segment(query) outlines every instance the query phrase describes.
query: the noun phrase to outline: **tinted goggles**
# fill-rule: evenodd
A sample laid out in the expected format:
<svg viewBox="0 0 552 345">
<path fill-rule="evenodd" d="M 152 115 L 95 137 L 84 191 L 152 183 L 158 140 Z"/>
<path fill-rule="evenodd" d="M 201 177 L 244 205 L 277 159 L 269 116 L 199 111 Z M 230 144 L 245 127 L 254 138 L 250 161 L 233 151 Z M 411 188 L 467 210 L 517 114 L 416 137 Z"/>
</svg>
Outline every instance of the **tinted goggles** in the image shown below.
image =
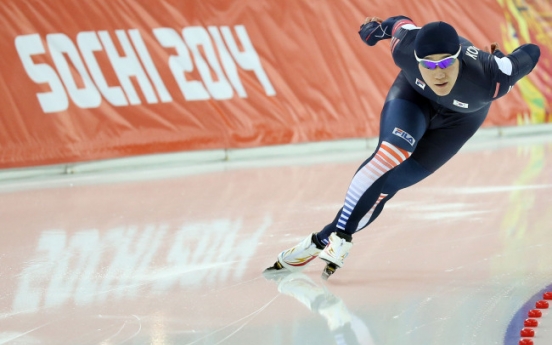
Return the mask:
<svg viewBox="0 0 552 345">
<path fill-rule="evenodd" d="M 424 68 L 432 70 L 436 69 L 438 67 L 442 69 L 445 69 L 449 67 L 455 62 L 459 55 L 461 51 L 461 47 L 460 47 L 456 54 L 437 61 L 419 58 L 416 54 L 416 52 L 414 52 L 416 60 L 417 60 L 419 64 L 421 64 Z"/>
</svg>

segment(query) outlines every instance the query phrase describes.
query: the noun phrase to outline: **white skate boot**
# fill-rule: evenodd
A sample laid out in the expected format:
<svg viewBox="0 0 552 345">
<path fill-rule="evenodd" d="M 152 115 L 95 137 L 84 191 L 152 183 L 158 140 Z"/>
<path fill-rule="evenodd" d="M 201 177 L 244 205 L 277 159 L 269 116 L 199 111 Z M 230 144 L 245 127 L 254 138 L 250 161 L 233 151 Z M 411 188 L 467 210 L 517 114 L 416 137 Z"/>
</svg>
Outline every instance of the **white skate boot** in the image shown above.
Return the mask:
<svg viewBox="0 0 552 345">
<path fill-rule="evenodd" d="M 351 236 L 347 234 L 340 232 L 335 232 L 330 235 L 328 245 L 324 249 L 319 255 L 320 259 L 321 259 L 327 262 L 327 264 L 322 274 L 322 278 L 326 280 L 339 268 L 343 267 L 344 263 L 343 260 L 347 257 L 352 246 L 353 245 Z"/>
<path fill-rule="evenodd" d="M 273 266 L 266 269 L 264 272 L 268 273 L 285 269 L 289 272 L 296 272 L 302 270 L 306 265 L 317 257 L 321 252 L 324 246 L 319 243 L 316 237 L 316 233 L 313 233 L 295 246 L 280 253 L 277 260 Z"/>
</svg>

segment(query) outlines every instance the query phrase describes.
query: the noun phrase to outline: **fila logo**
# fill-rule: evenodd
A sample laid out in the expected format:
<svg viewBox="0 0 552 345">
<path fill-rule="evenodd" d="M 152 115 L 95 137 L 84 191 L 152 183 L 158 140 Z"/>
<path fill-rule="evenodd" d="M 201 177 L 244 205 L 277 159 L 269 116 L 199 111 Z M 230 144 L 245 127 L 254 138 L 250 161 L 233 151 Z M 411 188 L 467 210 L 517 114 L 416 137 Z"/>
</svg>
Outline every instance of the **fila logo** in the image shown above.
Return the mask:
<svg viewBox="0 0 552 345">
<path fill-rule="evenodd" d="M 418 86 L 423 90 L 425 89 L 426 85 L 424 82 L 417 78 L 416 77 L 416 82 L 415 82 L 417 86 Z"/>
<path fill-rule="evenodd" d="M 189 26 L 179 30 L 164 27 L 152 28 L 150 33 L 143 33 L 137 29 L 106 31 L 84 31 L 77 34 L 75 39 L 63 33 L 51 33 L 42 38 L 38 33 L 16 36 L 15 46 L 28 77 L 36 84 L 49 84 L 49 91 L 38 92 L 36 96 L 44 114 L 68 110 L 71 100 L 78 108 L 97 108 L 106 102 L 117 107 L 142 104 L 144 101 L 149 104 L 172 102 L 175 96 L 189 101 L 226 100 L 234 97 L 247 98 L 240 71 L 252 71 L 267 96 L 275 96 L 276 92 L 243 25 L 235 25 L 232 30 L 229 26 Z M 171 81 L 177 83 L 180 95 L 171 94 L 166 83 Z M 165 49 L 164 60 L 154 60 L 150 51 L 154 50 L 157 55 Z M 117 79 L 109 78 L 108 71 L 114 71 Z M 38 62 L 46 60 L 45 55 L 50 56 L 53 63 Z M 190 73 L 196 71 L 196 78 L 191 77 Z M 160 70 L 170 71 L 163 74 Z M 142 37 L 147 34 L 147 41 Z"/>
<path fill-rule="evenodd" d="M 414 146 L 414 144 L 416 141 L 413 137 L 406 132 L 399 128 L 395 127 L 393 131 L 393 134 L 400 137 L 405 140 L 412 146 Z"/>
<path fill-rule="evenodd" d="M 469 105 L 469 104 L 461 102 L 457 100 L 453 100 L 453 104 L 458 107 L 465 108 L 467 109 Z"/>
</svg>

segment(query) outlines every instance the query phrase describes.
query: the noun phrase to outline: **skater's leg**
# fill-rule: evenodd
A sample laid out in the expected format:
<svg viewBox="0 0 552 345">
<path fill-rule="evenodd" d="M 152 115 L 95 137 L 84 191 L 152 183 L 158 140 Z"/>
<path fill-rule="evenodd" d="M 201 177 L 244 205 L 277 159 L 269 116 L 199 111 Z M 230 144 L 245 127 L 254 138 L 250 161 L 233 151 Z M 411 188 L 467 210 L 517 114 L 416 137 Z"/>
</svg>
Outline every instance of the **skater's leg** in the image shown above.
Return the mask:
<svg viewBox="0 0 552 345">
<path fill-rule="evenodd" d="M 372 207 L 362 218 L 359 223 L 356 231 L 362 230 L 376 219 L 383 209 L 385 204 L 400 190 L 413 185 L 419 182 L 429 176 L 431 172 L 423 167 L 413 159 L 410 158 L 395 169 L 389 172 L 385 179 L 385 183 L 381 191 L 380 197 L 376 203 Z"/>
<path fill-rule="evenodd" d="M 376 219 L 382 211 L 385 204 L 388 201 L 400 190 L 413 185 L 421 181 L 430 175 L 431 175 L 431 172 L 423 167 L 413 159 L 410 158 L 389 172 L 386 177 L 384 184 L 381 190 L 380 196 L 367 213 L 355 217 L 362 217 L 358 223 L 356 231 L 359 231 L 364 228 Z"/>
<path fill-rule="evenodd" d="M 380 143 L 374 154 L 362 164 L 353 178 L 348 190 L 343 208 L 332 224 L 319 233 L 308 237 L 297 245 L 280 253 L 277 261 L 269 270 L 280 270 L 284 268 L 291 270 L 301 269 L 312 260 L 321 254 L 322 249 L 329 244 L 332 233 L 337 232 L 334 237 L 334 247 L 330 247 L 324 258 L 340 267 L 350 248 L 351 236 L 358 228 L 359 222 L 368 211 L 377 203 L 386 180 L 388 172 L 407 160 L 426 127 L 426 117 L 415 104 L 404 100 L 398 99 L 385 104 L 382 119 L 382 133 Z M 408 114 L 408 118 L 401 115 Z M 339 249 L 336 243 L 340 243 Z M 401 132 L 396 131 L 398 127 Z"/>
<path fill-rule="evenodd" d="M 383 109 L 380 130 L 380 142 L 374 154 L 361 165 L 354 176 L 348 188 L 344 204 L 333 222 L 327 225 L 317 236 L 321 243 L 327 244 L 329 236 L 334 232 L 341 232 L 351 235 L 358 230 L 361 219 L 383 199 L 382 190 L 388 177 L 389 172 L 401 165 L 407 160 L 415 149 L 419 140 L 425 132 L 429 115 L 417 105 L 409 101 L 398 99 L 387 102 Z"/>
<path fill-rule="evenodd" d="M 357 231 L 361 230 L 372 222 L 378 217 L 384 206 L 398 191 L 419 182 L 437 170 L 453 157 L 478 129 L 486 116 L 488 108 L 484 108 L 476 112 L 468 114 L 456 114 L 452 116 L 440 114 L 431 123 L 431 128 L 424 134 L 410 158 L 383 176 L 384 182 L 380 196 L 365 216 L 360 220 Z M 322 231 L 328 231 L 338 224 L 334 221 Z M 352 215 L 357 219 L 357 215 Z"/>
<path fill-rule="evenodd" d="M 475 112 L 459 114 L 451 111 L 446 111 L 440 114 L 431 120 L 429 128 L 420 141 L 416 150 L 413 154 L 411 158 L 415 160 L 424 168 L 433 173 L 451 159 L 476 132 L 486 118 L 490 105 Z"/>
<path fill-rule="evenodd" d="M 403 147 L 409 154 L 407 158 L 385 172 L 369 183 L 364 184 L 368 186 L 360 196 L 355 185 L 355 178 L 372 162 L 376 160 L 378 152 L 362 167 L 358 170 L 346 196 L 358 196 L 351 210 L 347 199 L 345 204 L 332 224 L 325 227 L 317 236 L 320 242 L 327 244 L 324 250 L 320 253 L 319 257 L 328 263 L 323 273 L 323 278 L 327 279 L 337 268 L 341 267 L 350 247 L 346 242 L 343 235 L 351 235 L 374 221 L 381 212 L 386 202 L 392 198 L 398 190 L 408 187 L 420 181 L 435 171 L 456 154 L 469 138 L 473 136 L 484 120 L 488 111 L 488 106 L 473 113 L 461 114 L 437 107 L 432 109 L 438 109 L 443 112 L 433 113 L 422 106 L 418 114 L 431 116 L 425 118 L 428 124 L 423 136 L 407 135 L 407 139 L 418 138 L 416 145 L 411 151 Z M 382 116 L 382 130 L 387 129 L 380 136 L 380 143 L 385 142 L 385 136 L 389 126 L 383 126 L 383 119 L 398 120 L 392 116 Z M 398 102 L 394 101 L 387 104 L 393 104 Z M 411 115 L 417 112 L 408 115 L 412 119 Z"/>
<path fill-rule="evenodd" d="M 344 205 L 333 225 L 327 227 L 321 232 L 322 236 L 310 236 L 297 245 L 279 254 L 278 261 L 269 270 L 294 269 L 303 267 L 313 258 L 321 254 L 321 249 L 330 247 L 327 254 L 330 261 L 341 262 L 348 252 L 351 236 L 357 229 L 360 220 L 372 207 L 379 197 L 385 181 L 385 177 L 388 172 L 409 158 L 427 127 L 431 113 L 431 107 L 428 100 L 422 97 L 409 85 L 405 77 L 400 73 L 389 93 L 382 111 L 380 127 L 380 138 L 378 146 L 373 155 L 362 164 L 351 182 Z M 335 246 L 331 247 L 328 238 L 335 230 L 340 230 L 334 237 Z M 330 257 L 330 252 L 339 253 L 338 257 Z M 356 219 L 350 217 L 358 215 L 362 215 Z"/>
<path fill-rule="evenodd" d="M 358 169 L 349 186 L 343 207 L 333 222 L 316 235 L 319 241 L 327 246 L 318 256 L 327 263 L 322 275 L 325 280 L 334 273 L 336 269 L 343 266 L 343 261 L 347 256 L 352 245 L 351 241 L 353 233 L 365 226 L 380 203 L 390 196 L 382 192 L 390 173 L 398 169 L 407 162 L 412 153 L 415 152 L 416 144 L 426 130 L 429 113 L 425 113 L 417 104 L 401 99 L 396 99 L 386 103 L 382 115 L 379 145 L 374 154 Z M 406 179 L 422 179 L 427 176 L 425 170 L 421 176 L 405 176 Z"/>
</svg>

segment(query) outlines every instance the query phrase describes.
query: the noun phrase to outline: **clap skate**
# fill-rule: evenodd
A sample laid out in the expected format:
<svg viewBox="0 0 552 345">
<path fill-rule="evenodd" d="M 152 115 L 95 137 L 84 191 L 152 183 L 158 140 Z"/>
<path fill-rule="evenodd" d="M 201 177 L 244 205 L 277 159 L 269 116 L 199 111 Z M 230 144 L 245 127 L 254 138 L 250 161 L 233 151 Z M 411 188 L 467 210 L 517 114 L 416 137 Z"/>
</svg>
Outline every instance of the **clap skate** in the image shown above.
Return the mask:
<svg viewBox="0 0 552 345">
<path fill-rule="evenodd" d="M 319 255 L 320 259 L 321 259 L 327 262 L 327 264 L 323 271 L 322 275 L 322 279 L 327 280 L 331 275 L 335 273 L 337 269 L 342 267 L 344 263 L 343 260 L 347 257 L 350 250 L 352 246 L 352 237 L 349 235 L 342 232 L 335 232 L 330 235 L 328 245 L 324 249 Z"/>
<path fill-rule="evenodd" d="M 295 246 L 280 253 L 277 260 L 274 265 L 266 269 L 262 274 L 266 276 L 276 272 L 296 272 L 301 270 L 321 253 L 324 246 L 319 243 L 315 232 Z"/>
</svg>

